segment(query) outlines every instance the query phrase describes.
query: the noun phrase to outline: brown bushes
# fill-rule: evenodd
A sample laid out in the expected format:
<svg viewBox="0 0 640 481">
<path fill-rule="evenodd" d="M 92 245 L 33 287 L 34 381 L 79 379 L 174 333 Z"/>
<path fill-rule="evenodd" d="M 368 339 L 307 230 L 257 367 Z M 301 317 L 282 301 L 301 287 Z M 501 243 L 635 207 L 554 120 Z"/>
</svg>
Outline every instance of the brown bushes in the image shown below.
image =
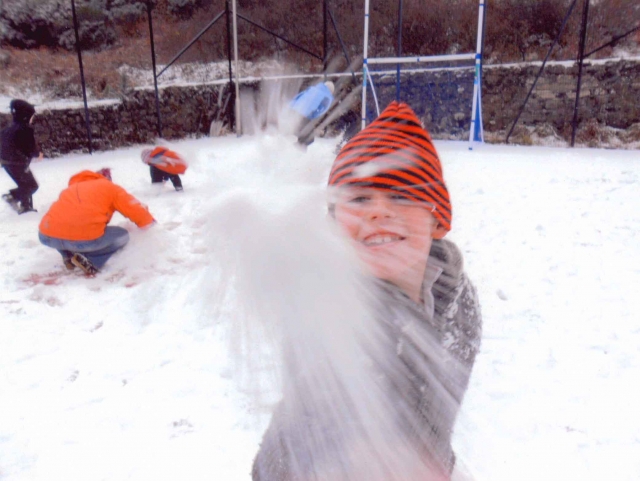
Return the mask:
<svg viewBox="0 0 640 481">
<path fill-rule="evenodd" d="M 488 63 L 541 59 L 557 34 L 571 0 L 487 0 L 485 58 Z M 403 0 L 402 53 L 406 55 L 428 55 L 475 51 L 478 0 Z M 151 63 L 146 15 L 126 0 L 111 0 L 106 4 L 122 10 L 117 16 L 113 44 L 105 50 L 84 53 L 86 73 L 91 90 L 97 97 L 113 95 L 123 88 L 116 68 L 123 64 L 149 68 Z M 323 56 L 323 2 L 315 0 L 238 0 L 239 13 L 318 55 Z M 166 63 L 213 18 L 226 7 L 224 0 L 157 0 L 153 15 L 157 58 L 159 63 Z M 39 49 L 24 51 L 13 48 L 5 50 L 11 56 L 0 71 L 0 85 L 7 82 L 29 86 L 37 76 L 43 85 L 76 82 L 78 69 L 74 53 Z M 320 71 L 323 63 L 278 39 L 239 18 L 239 54 L 244 61 L 275 57 L 296 64 L 301 70 Z M 588 51 L 627 31 L 640 22 L 640 9 L 634 0 L 611 0 L 592 4 L 589 24 Z M 398 0 L 371 0 L 371 12 L 369 56 L 396 55 L 398 40 Z M 349 55 L 353 58 L 362 52 L 363 20 L 363 2 L 352 0 L 329 0 L 329 6 Z M 207 62 L 226 59 L 227 53 L 225 20 L 223 16 L 178 62 Z M 580 1 L 555 53 L 553 59 L 575 59 L 581 6 Z M 338 38 L 329 20 L 328 47 L 329 57 L 340 58 L 342 53 Z M 621 41 L 620 46 L 640 46 L 640 32 Z M 611 47 L 597 53 L 602 56 L 611 55 Z"/>
</svg>

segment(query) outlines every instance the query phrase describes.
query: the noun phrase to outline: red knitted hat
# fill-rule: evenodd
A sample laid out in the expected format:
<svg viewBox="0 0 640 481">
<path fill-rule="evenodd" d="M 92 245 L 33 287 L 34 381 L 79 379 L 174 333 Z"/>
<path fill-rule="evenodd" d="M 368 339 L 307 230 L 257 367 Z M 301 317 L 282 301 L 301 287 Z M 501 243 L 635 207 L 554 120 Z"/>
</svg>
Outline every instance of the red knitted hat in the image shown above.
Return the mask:
<svg viewBox="0 0 640 481">
<path fill-rule="evenodd" d="M 332 167 L 328 184 L 337 187 L 347 186 L 376 188 L 397 193 L 413 201 L 431 206 L 434 216 L 447 231 L 451 230 L 452 208 L 448 191 L 444 181 L 440 160 L 430 137 L 413 111 L 407 104 L 394 101 L 383 111 L 377 119 L 351 139 L 340 151 Z"/>
<path fill-rule="evenodd" d="M 111 169 L 109 168 L 103 168 L 97 171 L 96 172 L 96 173 L 101 175 L 111 181 L 112 180 L 111 173 Z"/>
</svg>

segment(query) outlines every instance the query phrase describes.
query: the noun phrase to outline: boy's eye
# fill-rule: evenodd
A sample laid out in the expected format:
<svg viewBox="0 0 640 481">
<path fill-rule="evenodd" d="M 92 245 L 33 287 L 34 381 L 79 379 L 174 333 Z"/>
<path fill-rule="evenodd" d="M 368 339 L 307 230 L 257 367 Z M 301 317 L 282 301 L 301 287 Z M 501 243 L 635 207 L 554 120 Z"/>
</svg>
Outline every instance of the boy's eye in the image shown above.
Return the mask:
<svg viewBox="0 0 640 481">
<path fill-rule="evenodd" d="M 391 194 L 389 198 L 395 203 L 400 204 L 402 204 L 413 205 L 412 201 L 406 197 L 402 195 L 398 194 Z"/>
<path fill-rule="evenodd" d="M 348 201 L 351 203 L 363 203 L 369 200 L 369 197 L 367 196 L 361 195 L 352 198 Z"/>
</svg>

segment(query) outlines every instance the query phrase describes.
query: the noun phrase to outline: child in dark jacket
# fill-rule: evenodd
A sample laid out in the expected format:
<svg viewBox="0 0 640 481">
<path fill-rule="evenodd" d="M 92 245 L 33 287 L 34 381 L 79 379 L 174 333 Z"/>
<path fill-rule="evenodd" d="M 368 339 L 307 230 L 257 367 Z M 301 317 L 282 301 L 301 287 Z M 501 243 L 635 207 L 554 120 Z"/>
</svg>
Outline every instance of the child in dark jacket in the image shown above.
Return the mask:
<svg viewBox="0 0 640 481">
<path fill-rule="evenodd" d="M 11 190 L 1 197 L 13 206 L 19 214 L 34 211 L 33 206 L 32 196 L 38 189 L 38 185 L 29 167 L 32 159 L 36 157 L 42 160 L 42 155 L 36 143 L 33 129 L 31 125 L 35 114 L 35 107 L 25 100 L 15 99 L 10 102 L 10 107 L 13 118 L 13 124 L 0 132 L 0 161 L 4 169 L 16 184 L 17 188 Z"/>
<path fill-rule="evenodd" d="M 428 133 L 408 105 L 394 102 L 376 120 L 347 143 L 336 157 L 329 178 L 331 201 L 328 209 L 363 265 L 367 296 L 378 330 L 372 336 L 377 342 L 367 346 L 367 352 L 376 353 L 364 362 L 369 369 L 351 377 L 339 375 L 350 367 L 326 360 L 321 352 L 301 370 L 295 370 L 296 357 L 285 359 L 283 398 L 276 408 L 253 465 L 253 481 L 390 481 L 450 481 L 455 461 L 451 443 L 455 421 L 465 393 L 480 342 L 482 320 L 475 289 L 464 272 L 461 252 L 453 243 L 443 238 L 451 228 L 452 208 L 438 155 Z M 372 380 L 361 399 L 349 386 L 361 381 L 365 375 Z M 379 404 L 366 403 L 376 392 Z M 297 356 L 307 356 L 306 351 L 297 350 Z"/>
</svg>

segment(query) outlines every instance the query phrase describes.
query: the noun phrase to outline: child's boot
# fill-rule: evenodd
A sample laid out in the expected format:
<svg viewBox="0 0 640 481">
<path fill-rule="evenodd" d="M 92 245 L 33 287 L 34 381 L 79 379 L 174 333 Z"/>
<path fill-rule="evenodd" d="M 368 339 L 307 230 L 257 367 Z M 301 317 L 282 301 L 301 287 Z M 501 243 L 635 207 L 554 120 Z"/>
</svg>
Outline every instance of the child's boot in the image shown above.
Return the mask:
<svg viewBox="0 0 640 481">
<path fill-rule="evenodd" d="M 76 267 L 73 263 L 71 259 L 73 254 L 69 251 L 61 251 L 61 254 L 63 258 L 63 262 L 67 270 L 72 270 Z"/>
<path fill-rule="evenodd" d="M 75 266 L 80 268 L 86 275 L 91 277 L 95 276 L 98 272 L 98 270 L 91 262 L 87 257 L 80 253 L 74 253 L 71 257 L 70 262 Z"/>
</svg>

